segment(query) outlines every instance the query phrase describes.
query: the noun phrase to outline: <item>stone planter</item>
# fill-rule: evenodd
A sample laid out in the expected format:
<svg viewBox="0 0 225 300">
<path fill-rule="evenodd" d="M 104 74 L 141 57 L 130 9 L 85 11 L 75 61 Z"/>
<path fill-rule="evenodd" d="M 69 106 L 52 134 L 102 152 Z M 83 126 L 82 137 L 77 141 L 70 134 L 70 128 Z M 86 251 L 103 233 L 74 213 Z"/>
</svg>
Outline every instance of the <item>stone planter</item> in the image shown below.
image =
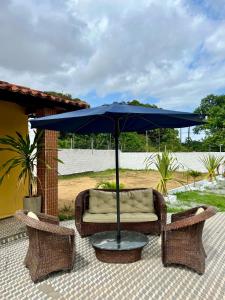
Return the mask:
<svg viewBox="0 0 225 300">
<path fill-rule="evenodd" d="M 30 197 L 26 196 L 28 197 L 24 197 L 23 202 L 23 208 L 26 210 L 31 211 L 35 213 L 40 213 L 41 211 L 41 196 L 36 196 Z"/>
</svg>

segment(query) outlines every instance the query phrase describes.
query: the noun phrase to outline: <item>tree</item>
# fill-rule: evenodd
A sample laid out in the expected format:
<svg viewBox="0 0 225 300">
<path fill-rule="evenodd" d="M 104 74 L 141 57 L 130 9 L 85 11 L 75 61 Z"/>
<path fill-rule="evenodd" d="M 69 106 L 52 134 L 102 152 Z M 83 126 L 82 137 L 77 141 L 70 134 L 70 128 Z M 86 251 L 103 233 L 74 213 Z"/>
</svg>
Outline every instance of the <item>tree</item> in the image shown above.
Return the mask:
<svg viewBox="0 0 225 300">
<path fill-rule="evenodd" d="M 165 149 L 166 148 L 171 151 L 178 151 L 183 150 L 178 135 L 178 130 L 169 128 L 159 128 L 161 129 L 148 130 L 147 133 L 149 147 L 150 148 L 146 150 L 157 151 L 161 151 Z M 132 105 L 147 107 L 154 108 L 159 108 L 154 104 L 142 103 L 138 100 L 134 100 L 128 101 L 127 104 Z"/>
<path fill-rule="evenodd" d="M 37 148 L 39 143 L 40 143 L 43 132 L 39 131 L 41 132 L 36 133 L 33 142 L 31 142 L 30 138 L 28 133 L 24 138 L 20 132 L 16 132 L 15 136 L 8 135 L 0 137 L 0 151 L 7 151 L 12 153 L 12 157 L 7 160 L 1 165 L 0 170 L 4 172 L 0 178 L 0 186 L 4 179 L 8 177 L 13 170 L 19 168 L 20 172 L 18 175 L 18 185 L 28 182 L 29 197 L 33 197 L 33 186 L 35 182 L 35 172 L 37 157 Z"/>
<path fill-rule="evenodd" d="M 190 169 L 187 173 L 187 175 L 192 177 L 194 182 L 194 188 L 196 185 L 196 179 L 202 175 L 203 174 L 199 171 L 191 169 L 191 171 Z"/>
<path fill-rule="evenodd" d="M 54 96 L 69 100 L 79 101 L 83 101 L 81 99 L 77 98 L 73 98 L 71 94 L 67 93 L 59 92 L 49 91 L 45 91 L 44 93 Z"/>
<path fill-rule="evenodd" d="M 120 145 L 123 151 L 139 152 L 144 151 L 155 151 L 167 149 L 173 151 L 177 151 L 182 150 L 182 146 L 179 140 L 178 135 L 178 130 L 172 129 L 156 129 L 140 133 L 134 132 L 126 133 L 122 133 L 120 139 Z M 72 143 L 72 147 L 79 148 L 91 148 L 91 144 L 96 149 L 114 149 L 114 140 L 110 134 L 102 134 L 82 135 L 60 132 L 59 137 L 58 143 L 60 148 L 70 148 Z M 131 105 L 133 105 L 154 108 L 159 108 L 154 104 L 142 103 L 138 100 L 135 99 L 124 103 Z M 58 96 L 67 99 L 72 100 L 80 100 L 76 98 L 73 99 L 71 94 L 62 93 L 54 92 L 45 92 L 54 96 Z"/>
<path fill-rule="evenodd" d="M 120 139 L 120 144 L 123 152 L 141 152 L 146 151 L 146 143 L 145 138 L 143 134 L 139 134 L 135 132 L 130 132 L 126 133 L 122 133 Z"/>
<path fill-rule="evenodd" d="M 206 135 L 204 140 L 204 144 L 209 147 L 214 145 L 215 150 L 218 149 L 219 145 L 225 145 L 225 95 L 215 96 L 217 95 L 209 95 L 202 99 L 199 107 L 195 111 L 195 113 L 203 114 L 207 115 L 207 123 L 201 126 L 195 127 L 194 132 L 197 133 L 204 131 Z"/>
<path fill-rule="evenodd" d="M 158 108 L 155 104 L 143 103 L 142 103 L 138 100 L 130 100 L 132 101 L 128 101 L 127 104 L 136 106 L 140 106 L 154 108 Z"/>
<path fill-rule="evenodd" d="M 203 156 L 201 159 L 202 162 L 208 173 L 207 176 L 209 180 L 210 181 L 214 180 L 218 174 L 218 171 L 221 164 L 223 164 L 223 157 L 219 157 L 215 155 L 211 154 L 206 155 L 208 156 Z"/>
<path fill-rule="evenodd" d="M 67 148 L 70 143 L 70 141 L 73 136 L 73 134 L 64 132 L 60 132 L 59 135 L 58 143 L 59 147 L 63 148 Z M 73 98 L 71 94 L 67 93 L 59 92 L 49 91 L 45 91 L 45 93 L 53 96 L 62 98 L 67 100 L 82 101 L 81 99 L 77 98 Z"/>
</svg>

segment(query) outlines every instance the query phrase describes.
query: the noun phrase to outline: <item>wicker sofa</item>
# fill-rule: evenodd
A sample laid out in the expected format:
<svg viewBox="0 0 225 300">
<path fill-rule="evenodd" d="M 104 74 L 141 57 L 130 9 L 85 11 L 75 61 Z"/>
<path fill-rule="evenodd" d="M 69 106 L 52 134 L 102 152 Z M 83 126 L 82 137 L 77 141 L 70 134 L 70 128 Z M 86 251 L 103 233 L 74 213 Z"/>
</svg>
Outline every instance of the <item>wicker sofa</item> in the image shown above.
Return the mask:
<svg viewBox="0 0 225 300">
<path fill-rule="evenodd" d="M 27 226 L 27 232 L 29 239 L 29 247 L 24 262 L 25 266 L 29 269 L 30 275 L 33 282 L 41 280 L 54 271 L 65 270 L 69 271 L 73 269 L 75 253 L 75 244 L 74 246 L 75 233 L 73 229 L 67 228 L 59 225 L 59 218 L 50 215 L 39 213 L 37 214 L 38 220 L 33 219 L 27 215 L 28 211 L 20 210 L 16 212 L 15 217 Z"/>
<path fill-rule="evenodd" d="M 147 234 L 153 234 L 158 235 L 161 233 L 162 225 L 166 225 L 166 207 L 164 199 L 162 195 L 156 190 L 152 189 L 152 204 L 154 212 L 148 216 L 145 212 L 144 217 L 139 213 L 135 214 L 135 210 L 134 203 L 132 197 L 135 191 L 144 192 L 148 189 L 145 188 L 141 188 L 137 189 L 121 189 L 120 194 L 121 196 L 124 193 L 131 195 L 131 199 L 129 200 L 129 204 L 132 208 L 131 213 L 127 213 L 121 214 L 121 230 L 128 230 L 140 232 Z M 75 201 L 75 221 L 76 227 L 82 238 L 93 234 L 98 232 L 114 230 L 116 229 L 116 213 L 109 212 L 109 213 L 98 214 L 90 213 L 90 206 L 89 200 L 91 191 L 103 191 L 101 192 L 112 193 L 116 191 L 112 190 L 97 190 L 93 189 L 93 190 L 88 189 L 83 191 L 79 193 Z M 99 210 L 102 211 L 101 202 L 100 200 L 99 206 Z M 101 218 L 97 219 L 100 214 Z M 123 200 L 121 198 L 121 203 Z M 149 198 L 149 203 L 151 200 Z M 124 210 L 122 208 L 121 212 Z M 115 206 L 115 200 L 114 203 Z"/>
</svg>

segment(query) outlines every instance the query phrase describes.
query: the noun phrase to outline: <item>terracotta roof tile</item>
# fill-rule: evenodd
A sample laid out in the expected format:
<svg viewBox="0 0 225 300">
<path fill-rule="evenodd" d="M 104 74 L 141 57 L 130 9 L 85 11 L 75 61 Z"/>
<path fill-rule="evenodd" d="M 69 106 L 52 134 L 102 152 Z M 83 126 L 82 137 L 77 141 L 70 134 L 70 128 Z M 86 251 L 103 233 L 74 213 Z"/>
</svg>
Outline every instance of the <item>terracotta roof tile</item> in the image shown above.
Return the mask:
<svg viewBox="0 0 225 300">
<path fill-rule="evenodd" d="M 50 95 L 41 91 L 18 85 L 9 83 L 4 81 L 0 81 L 0 90 L 5 90 L 10 91 L 12 92 L 26 95 L 30 95 L 36 98 L 45 99 L 45 101 L 47 101 L 54 102 L 56 105 L 61 103 L 67 105 L 71 107 L 72 106 L 76 107 L 85 108 L 89 107 L 89 106 L 86 102 L 79 100 L 72 100 L 66 99 L 56 96 Z"/>
</svg>

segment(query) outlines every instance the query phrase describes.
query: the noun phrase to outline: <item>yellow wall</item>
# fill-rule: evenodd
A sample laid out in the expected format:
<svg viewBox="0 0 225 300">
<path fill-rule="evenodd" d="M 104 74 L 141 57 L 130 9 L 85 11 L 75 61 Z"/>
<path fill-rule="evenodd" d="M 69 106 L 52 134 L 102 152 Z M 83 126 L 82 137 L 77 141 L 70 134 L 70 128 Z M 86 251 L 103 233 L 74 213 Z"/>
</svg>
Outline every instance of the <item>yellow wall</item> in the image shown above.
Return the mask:
<svg viewBox="0 0 225 300">
<path fill-rule="evenodd" d="M 17 176 L 20 170 L 18 169 L 11 172 L 7 178 L 5 178 L 3 182 L 0 186 L 0 218 L 6 217 L 14 214 L 15 211 L 22 208 L 23 196 L 27 194 L 27 186 L 22 186 L 18 187 L 17 180 Z M 15 135 L 16 130 L 17 131 L 25 135 L 28 131 L 28 118 L 25 114 L 24 109 L 18 105 L 13 103 L 8 102 L 0 100 L 0 136 L 9 135 Z M 9 158 L 13 156 L 13 154 L 9 152 L 4 151 L 0 151 L 0 165 Z"/>
</svg>

